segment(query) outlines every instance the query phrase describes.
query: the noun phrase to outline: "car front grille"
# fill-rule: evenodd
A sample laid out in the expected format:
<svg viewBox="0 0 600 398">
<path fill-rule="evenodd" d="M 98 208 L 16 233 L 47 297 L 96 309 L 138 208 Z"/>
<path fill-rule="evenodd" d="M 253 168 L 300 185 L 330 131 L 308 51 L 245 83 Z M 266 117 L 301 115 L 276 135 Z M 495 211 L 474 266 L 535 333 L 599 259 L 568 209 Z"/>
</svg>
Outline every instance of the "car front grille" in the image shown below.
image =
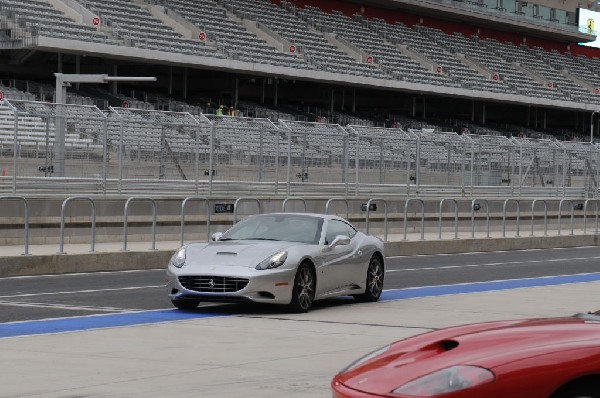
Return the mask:
<svg viewBox="0 0 600 398">
<path fill-rule="evenodd" d="M 240 278 L 217 276 L 199 276 L 194 275 L 190 276 L 181 276 L 178 278 L 180 283 L 185 289 L 200 292 L 229 293 L 236 292 L 246 287 L 249 281 L 248 279 Z"/>
</svg>

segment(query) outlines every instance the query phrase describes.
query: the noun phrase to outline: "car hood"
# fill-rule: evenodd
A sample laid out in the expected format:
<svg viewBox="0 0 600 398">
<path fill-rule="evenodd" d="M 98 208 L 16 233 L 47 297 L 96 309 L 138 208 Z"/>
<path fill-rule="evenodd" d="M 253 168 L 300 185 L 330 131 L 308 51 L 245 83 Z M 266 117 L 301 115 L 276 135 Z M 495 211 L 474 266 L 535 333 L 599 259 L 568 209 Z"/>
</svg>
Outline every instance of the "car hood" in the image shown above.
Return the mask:
<svg viewBox="0 0 600 398">
<path fill-rule="evenodd" d="M 246 241 L 237 241 L 213 242 L 202 244 L 191 244 L 186 247 L 186 266 L 192 267 L 215 266 L 236 266 L 249 267 L 253 268 L 268 257 L 282 250 L 286 250 L 291 247 L 299 245 L 300 243 L 272 241 L 263 241 L 250 240 Z"/>
<path fill-rule="evenodd" d="M 600 333 L 600 322 L 571 317 L 561 318 L 495 322 L 463 326 L 431 332 L 394 343 L 387 352 L 340 376 L 339 381 L 351 388 L 378 394 L 386 394 L 411 380 L 439 370 L 457 365 L 473 365 L 493 370 L 497 367 L 520 359 L 567 349 L 596 346 Z"/>
</svg>

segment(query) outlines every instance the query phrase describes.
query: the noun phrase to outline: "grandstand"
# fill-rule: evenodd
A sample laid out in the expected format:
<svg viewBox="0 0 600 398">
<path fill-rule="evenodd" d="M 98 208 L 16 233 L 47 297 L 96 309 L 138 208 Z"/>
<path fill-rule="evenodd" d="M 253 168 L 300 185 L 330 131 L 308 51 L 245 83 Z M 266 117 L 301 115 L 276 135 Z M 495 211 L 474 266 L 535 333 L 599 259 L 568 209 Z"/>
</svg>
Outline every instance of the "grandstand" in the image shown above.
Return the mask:
<svg viewBox="0 0 600 398">
<path fill-rule="evenodd" d="M 0 108 L 0 167 L 23 178 L 47 177 L 50 164 L 65 162 L 65 177 L 102 179 L 98 189 L 106 190 L 110 180 L 118 180 L 120 190 L 124 180 L 170 181 L 198 192 L 201 182 L 286 184 L 288 195 L 296 184 L 330 184 L 344 187 L 343 192 L 377 191 L 385 185 L 419 185 L 466 187 L 484 186 L 541 188 L 545 194 L 559 195 L 557 188 L 581 187 L 587 195 L 596 196 L 598 147 L 581 142 L 594 140 L 598 131 L 596 111 L 600 103 L 600 50 L 577 45 L 595 39 L 594 33 L 580 30 L 575 19 L 578 1 L 565 1 L 564 8 L 552 8 L 542 1 L 500 7 L 497 0 L 439 2 L 381 1 L 377 6 L 344 1 L 194 0 L 0 0 L 0 91 L 7 100 Z M 67 103 L 82 107 L 93 107 L 107 119 L 104 128 L 98 118 L 90 127 L 81 112 L 66 122 L 64 138 L 62 114 L 46 115 L 18 110 L 20 101 L 54 101 L 54 73 L 77 73 L 157 76 L 158 83 L 121 83 L 68 87 Z M 213 115 L 216 106 L 234 107 L 236 117 Z M 57 148 L 65 142 L 65 159 L 56 159 Z M 16 185 L 4 183 L 0 189 L 16 191 Z M 464 17 L 472 19 L 468 25 L 455 22 Z"/>
</svg>

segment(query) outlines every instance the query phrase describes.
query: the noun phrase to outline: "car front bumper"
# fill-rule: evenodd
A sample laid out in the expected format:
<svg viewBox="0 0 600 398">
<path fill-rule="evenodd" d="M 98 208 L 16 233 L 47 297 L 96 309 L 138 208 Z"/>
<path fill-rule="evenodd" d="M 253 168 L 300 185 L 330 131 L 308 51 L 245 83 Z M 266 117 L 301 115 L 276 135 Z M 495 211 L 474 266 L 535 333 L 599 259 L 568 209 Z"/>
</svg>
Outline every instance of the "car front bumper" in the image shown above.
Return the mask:
<svg viewBox="0 0 600 398">
<path fill-rule="evenodd" d="M 221 302 L 251 302 L 281 304 L 287 304 L 291 303 L 292 292 L 295 275 L 295 269 L 287 269 L 257 270 L 244 267 L 227 267 L 227 269 L 194 271 L 193 267 L 184 267 L 180 269 L 169 265 L 167 272 L 167 287 L 169 298 L 173 300 L 189 300 L 194 299 L 202 301 Z M 221 278 L 234 279 L 248 279 L 247 285 L 240 290 L 234 291 L 218 292 L 216 288 L 207 287 L 190 289 L 183 286 L 179 277 L 196 277 L 202 276 L 204 280 L 217 280 Z"/>
</svg>

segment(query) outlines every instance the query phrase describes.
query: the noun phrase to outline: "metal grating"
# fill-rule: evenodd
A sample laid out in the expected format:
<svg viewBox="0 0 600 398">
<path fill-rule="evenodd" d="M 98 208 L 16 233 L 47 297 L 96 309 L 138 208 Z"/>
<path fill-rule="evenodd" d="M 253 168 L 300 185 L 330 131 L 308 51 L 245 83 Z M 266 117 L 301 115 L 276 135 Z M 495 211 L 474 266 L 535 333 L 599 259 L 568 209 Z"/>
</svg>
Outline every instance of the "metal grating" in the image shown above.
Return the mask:
<svg viewBox="0 0 600 398">
<path fill-rule="evenodd" d="M 208 276 L 188 275 L 188 276 L 179 276 L 179 282 L 185 289 L 198 292 L 207 293 L 231 293 L 239 291 L 245 288 L 249 282 L 249 280 L 244 278 L 238 278 L 219 276 Z"/>
</svg>

